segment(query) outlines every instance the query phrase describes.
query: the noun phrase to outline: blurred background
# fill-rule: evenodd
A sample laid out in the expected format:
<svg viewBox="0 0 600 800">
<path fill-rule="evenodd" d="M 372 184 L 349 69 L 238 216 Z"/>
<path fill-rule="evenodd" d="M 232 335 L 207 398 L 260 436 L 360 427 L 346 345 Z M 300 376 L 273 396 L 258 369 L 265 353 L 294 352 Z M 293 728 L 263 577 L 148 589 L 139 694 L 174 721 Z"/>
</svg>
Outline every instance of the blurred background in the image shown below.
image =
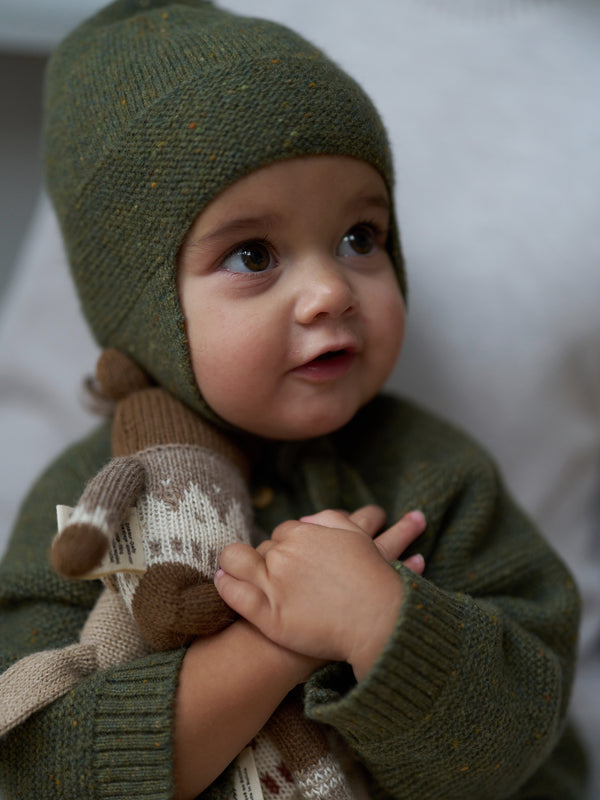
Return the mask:
<svg viewBox="0 0 600 800">
<path fill-rule="evenodd" d="M 75 24 L 101 6 L 96 0 L 0 0 L 0 242 L 0 298 L 10 278 L 19 248 L 41 187 L 40 136 L 42 85 L 44 65 L 51 49 Z"/>
</svg>

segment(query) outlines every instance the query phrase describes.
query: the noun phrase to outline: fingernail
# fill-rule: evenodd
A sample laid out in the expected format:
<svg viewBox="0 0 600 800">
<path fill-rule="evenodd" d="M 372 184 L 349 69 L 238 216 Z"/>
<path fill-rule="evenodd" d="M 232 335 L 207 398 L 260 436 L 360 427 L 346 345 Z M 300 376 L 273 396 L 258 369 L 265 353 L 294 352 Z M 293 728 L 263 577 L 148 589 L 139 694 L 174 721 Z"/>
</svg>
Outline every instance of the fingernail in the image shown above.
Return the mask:
<svg viewBox="0 0 600 800">
<path fill-rule="evenodd" d="M 216 572 L 214 576 L 214 579 L 215 581 L 224 575 L 225 573 L 223 569 L 219 568 Z"/>
<path fill-rule="evenodd" d="M 426 526 L 426 518 L 423 512 L 419 510 L 413 510 L 408 515 L 414 522 L 422 524 L 424 526 Z"/>
<path fill-rule="evenodd" d="M 422 573 L 425 567 L 425 560 L 422 554 L 415 554 L 407 559 L 405 565 L 414 572 L 418 574 Z"/>
</svg>

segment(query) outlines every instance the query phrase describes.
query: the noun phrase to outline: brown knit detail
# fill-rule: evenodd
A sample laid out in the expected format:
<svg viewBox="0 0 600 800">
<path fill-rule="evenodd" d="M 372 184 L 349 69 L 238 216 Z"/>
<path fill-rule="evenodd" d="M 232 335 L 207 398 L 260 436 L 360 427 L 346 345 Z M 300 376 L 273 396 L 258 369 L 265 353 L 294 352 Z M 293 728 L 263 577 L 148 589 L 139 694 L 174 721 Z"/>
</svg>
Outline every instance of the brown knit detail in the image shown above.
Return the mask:
<svg viewBox="0 0 600 800">
<path fill-rule="evenodd" d="M 261 773 L 260 777 L 260 781 L 263 788 L 267 791 L 269 795 L 273 796 L 277 796 L 280 792 L 279 786 L 275 778 L 268 773 Z"/>
<path fill-rule="evenodd" d="M 154 387 L 137 392 L 120 402 L 115 413 L 112 446 L 113 456 L 126 455 L 157 445 L 168 444 L 180 444 L 197 445 L 218 453 L 235 463 L 247 480 L 249 473 L 249 465 L 246 457 L 230 438 L 224 436 L 213 426 L 205 421 L 162 388 Z"/>
<path fill-rule="evenodd" d="M 105 535 L 92 525 L 84 523 L 70 525 L 54 540 L 51 552 L 51 562 L 53 567 L 59 574 L 69 578 L 76 578 L 90 571 L 99 564 L 109 548 L 109 542 Z"/>
<path fill-rule="evenodd" d="M 281 754 L 285 762 L 291 769 L 293 773 L 310 769 L 321 758 L 327 757 L 331 752 L 321 728 L 304 716 L 302 704 L 298 692 L 291 692 L 280 705 L 270 719 L 265 731 L 273 741 Z"/>
<path fill-rule="evenodd" d="M 100 387 L 102 395 L 111 400 L 118 401 L 149 386 L 151 382 L 149 376 L 130 358 L 114 348 L 110 348 L 103 351 L 98 360 L 96 368 L 96 377 Z"/>
<path fill-rule="evenodd" d="M 221 599 L 212 583 L 200 583 L 201 577 L 195 569 L 186 564 L 161 563 L 148 568 L 136 588 L 132 602 L 132 613 L 138 627 L 146 641 L 156 650 L 166 650 L 188 645 L 196 636 L 214 633 L 229 625 L 237 617 Z"/>
<path fill-rule="evenodd" d="M 181 594 L 181 616 L 180 621 L 175 627 L 184 633 L 190 633 L 194 635 L 209 635 L 223 629 L 236 620 L 239 616 L 222 600 L 212 581 L 189 587 Z"/>
</svg>

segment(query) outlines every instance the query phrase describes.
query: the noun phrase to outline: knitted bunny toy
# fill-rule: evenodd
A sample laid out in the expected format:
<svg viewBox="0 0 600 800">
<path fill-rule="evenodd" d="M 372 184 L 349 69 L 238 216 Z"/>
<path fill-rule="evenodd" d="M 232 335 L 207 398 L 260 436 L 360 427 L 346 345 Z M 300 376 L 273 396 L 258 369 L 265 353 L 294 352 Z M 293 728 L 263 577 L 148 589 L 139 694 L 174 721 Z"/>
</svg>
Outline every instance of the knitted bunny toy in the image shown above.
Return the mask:
<svg viewBox="0 0 600 800">
<path fill-rule="evenodd" d="M 100 357 L 96 373 L 104 396 L 116 401 L 112 440 L 113 458 L 87 485 L 69 520 L 52 542 L 51 561 L 58 572 L 69 578 L 91 578 L 102 573 L 119 529 L 134 506 L 140 521 L 142 552 L 132 572 L 125 558 L 103 576 L 106 585 L 83 630 L 78 644 L 25 657 L 0 677 L 0 692 L 6 702 L 0 714 L 0 735 L 61 696 L 90 673 L 143 656 L 151 651 L 185 646 L 197 636 L 215 633 L 237 618 L 217 593 L 212 580 L 221 550 L 232 541 L 251 542 L 251 502 L 247 486 L 248 464 L 242 452 L 228 439 L 161 388 L 150 386 L 145 374 L 123 354 L 108 349 Z M 292 692 L 252 742 L 255 763 L 266 795 L 273 791 L 281 800 L 298 797 L 347 799 L 353 793 L 320 728 L 305 718 L 298 697 Z"/>
<path fill-rule="evenodd" d="M 239 448 L 162 388 L 150 386 L 145 373 L 124 355 L 114 350 L 105 350 L 98 361 L 97 376 L 103 395 L 116 402 L 112 439 L 112 460 L 90 481 L 66 525 L 55 538 L 51 552 L 52 565 L 62 575 L 73 578 L 94 576 L 131 508 L 135 506 L 143 532 L 141 560 L 143 567 L 130 570 L 130 564 L 116 565 L 104 582 L 120 592 L 145 640 L 157 651 L 186 645 L 197 635 L 215 632 L 236 618 L 215 591 L 212 580 L 222 548 L 234 541 L 250 542 L 251 506 L 247 485 L 248 464 Z"/>
</svg>

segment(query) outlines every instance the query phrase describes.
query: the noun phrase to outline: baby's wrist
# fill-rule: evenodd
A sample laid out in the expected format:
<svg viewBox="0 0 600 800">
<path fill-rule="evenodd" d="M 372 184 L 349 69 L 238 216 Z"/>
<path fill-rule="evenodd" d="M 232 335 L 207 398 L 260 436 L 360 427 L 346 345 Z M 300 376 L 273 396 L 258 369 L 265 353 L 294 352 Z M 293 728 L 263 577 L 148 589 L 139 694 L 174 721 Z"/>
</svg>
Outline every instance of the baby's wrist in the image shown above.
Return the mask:
<svg viewBox="0 0 600 800">
<path fill-rule="evenodd" d="M 379 658 L 395 629 L 403 598 L 403 590 L 401 581 L 394 576 L 396 580 L 390 591 L 389 601 L 379 607 L 376 614 L 371 621 L 371 625 L 364 629 L 364 633 L 355 637 L 355 643 L 347 660 L 353 670 L 357 682 L 361 681 L 373 667 Z"/>
<path fill-rule="evenodd" d="M 276 645 L 279 648 L 282 661 L 282 669 L 286 670 L 289 674 L 294 686 L 306 682 L 316 670 L 329 662 L 322 660 L 296 652 L 280 646 Z"/>
<path fill-rule="evenodd" d="M 255 642 L 257 647 L 261 650 L 263 660 L 267 658 L 273 672 L 278 674 L 280 678 L 288 684 L 290 690 L 299 684 L 304 682 L 319 668 L 328 662 L 303 654 L 287 648 L 271 640 L 245 619 L 241 618 L 232 625 L 240 631 L 239 635 Z"/>
</svg>

